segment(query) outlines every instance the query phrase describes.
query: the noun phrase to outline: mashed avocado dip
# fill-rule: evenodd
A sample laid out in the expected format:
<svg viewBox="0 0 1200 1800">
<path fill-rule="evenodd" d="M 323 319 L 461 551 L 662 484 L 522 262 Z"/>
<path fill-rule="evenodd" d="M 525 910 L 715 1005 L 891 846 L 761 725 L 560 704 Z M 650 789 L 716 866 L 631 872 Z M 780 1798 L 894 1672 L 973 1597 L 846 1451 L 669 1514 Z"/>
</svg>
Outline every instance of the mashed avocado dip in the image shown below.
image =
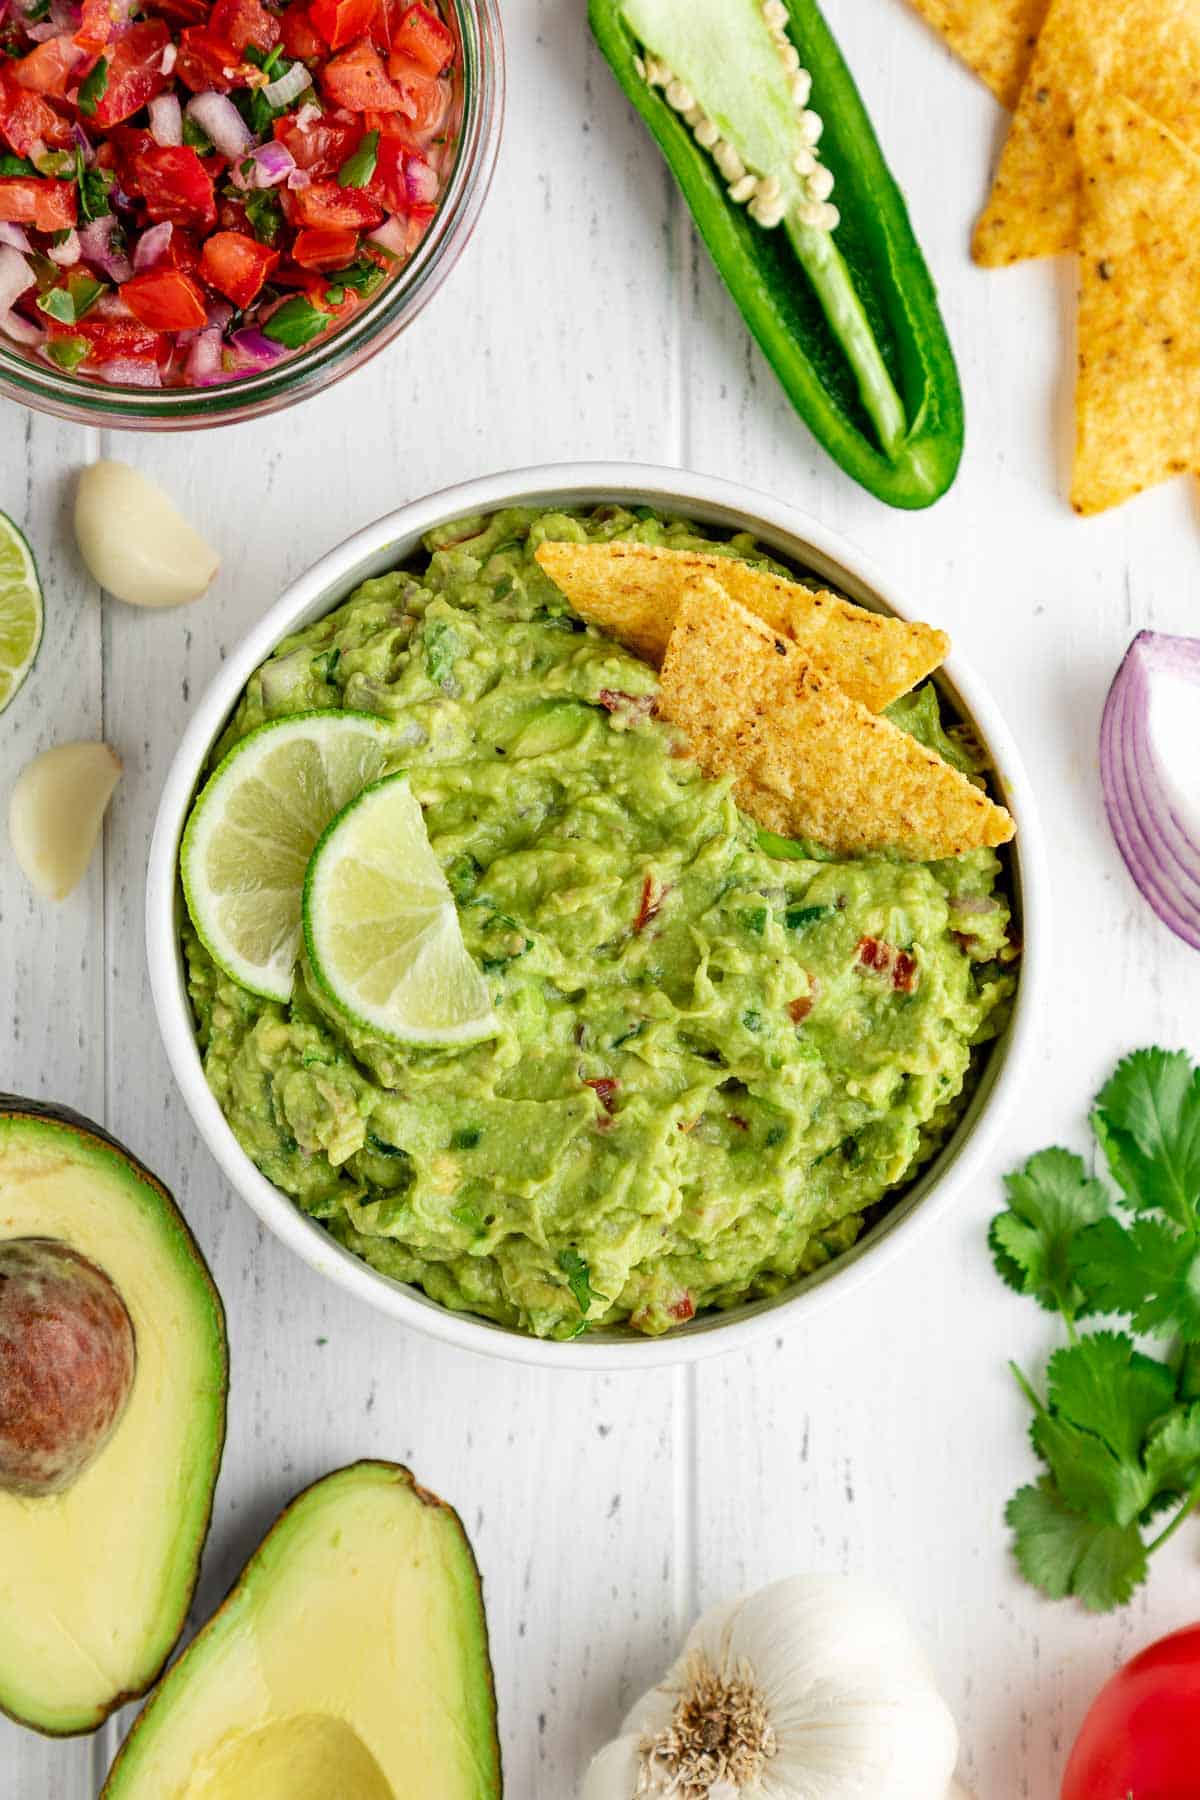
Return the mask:
<svg viewBox="0 0 1200 1800">
<path fill-rule="evenodd" d="M 727 783 L 704 780 L 672 728 L 650 716 L 656 672 L 575 618 L 532 554 L 545 538 L 624 539 L 714 550 L 690 524 L 604 507 L 589 516 L 511 510 L 432 533 L 425 567 L 371 579 L 325 619 L 286 640 L 250 681 L 213 760 L 266 719 L 332 705 L 365 710 L 396 722 L 396 767 L 406 767 L 458 905 L 464 938 L 491 985 L 500 1034 L 471 1048 L 413 1051 L 358 1034 L 335 1014 L 302 963 L 286 1006 L 247 993 L 222 974 L 187 927 L 190 984 L 208 1080 L 240 1142 L 265 1175 L 367 1263 L 443 1302 L 552 1338 L 619 1321 L 658 1334 L 699 1311 L 774 1292 L 850 1247 L 872 1209 L 928 1160 L 965 1106 L 976 1049 L 1001 1029 L 1014 976 L 998 857 L 988 850 L 929 865 L 875 857 L 846 861 L 763 834 L 733 806 Z M 971 764 L 965 741 L 943 731 L 932 686 L 897 704 L 891 717 L 963 767 Z M 733 538 L 728 553 L 763 558 L 749 537 Z"/>
</svg>

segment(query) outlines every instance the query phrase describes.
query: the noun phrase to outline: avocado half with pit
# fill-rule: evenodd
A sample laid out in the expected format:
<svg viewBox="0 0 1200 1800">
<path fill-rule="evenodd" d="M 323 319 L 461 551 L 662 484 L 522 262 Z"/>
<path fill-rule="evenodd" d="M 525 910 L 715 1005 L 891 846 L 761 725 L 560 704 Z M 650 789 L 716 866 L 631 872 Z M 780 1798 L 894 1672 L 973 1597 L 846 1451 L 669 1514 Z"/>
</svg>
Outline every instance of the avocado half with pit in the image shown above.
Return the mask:
<svg viewBox="0 0 1200 1800">
<path fill-rule="evenodd" d="M 281 1515 L 241 1574 L 226 1601 L 176 1663 L 143 1709 L 110 1772 L 101 1800 L 167 1800 L 168 1796 L 229 1800 L 497 1800 L 502 1788 L 493 1683 L 479 1574 L 466 1534 L 453 1509 L 417 1485 L 407 1469 L 387 1462 L 364 1461 L 329 1475 L 301 1493 Z"/>
<path fill-rule="evenodd" d="M 93 1731 L 114 1709 L 152 1686 L 182 1630 L 196 1582 L 224 1440 L 228 1367 L 223 1308 L 201 1253 L 165 1186 L 101 1128 L 68 1111 L 0 1094 L 0 1708 L 18 1722 L 53 1736 Z"/>
</svg>

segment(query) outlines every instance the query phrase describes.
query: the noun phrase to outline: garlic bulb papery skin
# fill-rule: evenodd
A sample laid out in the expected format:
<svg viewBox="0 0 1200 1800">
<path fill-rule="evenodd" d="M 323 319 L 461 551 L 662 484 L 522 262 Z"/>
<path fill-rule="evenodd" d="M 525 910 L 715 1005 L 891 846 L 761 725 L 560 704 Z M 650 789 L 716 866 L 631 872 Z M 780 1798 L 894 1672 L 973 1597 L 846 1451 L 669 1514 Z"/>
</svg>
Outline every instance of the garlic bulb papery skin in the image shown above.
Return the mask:
<svg viewBox="0 0 1200 1800">
<path fill-rule="evenodd" d="M 596 1756 L 584 1781 L 581 1800 L 944 1800 L 950 1800 L 959 1741 L 956 1726 L 901 1612 L 886 1596 L 856 1578 L 815 1575 L 788 1579 L 706 1613 L 693 1628 L 677 1661 L 661 1683 L 633 1706 L 617 1739 Z"/>
<path fill-rule="evenodd" d="M 99 585 L 117 598 L 139 607 L 162 608 L 189 603 L 204 595 L 220 567 L 217 554 L 186 521 L 160 486 L 123 462 L 102 460 L 82 470 L 76 491 L 74 525 L 81 557 Z"/>
</svg>

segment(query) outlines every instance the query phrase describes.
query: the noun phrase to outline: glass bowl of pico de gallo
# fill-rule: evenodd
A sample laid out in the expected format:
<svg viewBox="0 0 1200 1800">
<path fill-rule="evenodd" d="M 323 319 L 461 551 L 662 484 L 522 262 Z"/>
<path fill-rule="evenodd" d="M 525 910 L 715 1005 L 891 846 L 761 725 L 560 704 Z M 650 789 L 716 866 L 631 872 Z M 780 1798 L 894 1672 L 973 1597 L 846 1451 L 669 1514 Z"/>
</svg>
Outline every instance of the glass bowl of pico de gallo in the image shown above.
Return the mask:
<svg viewBox="0 0 1200 1800">
<path fill-rule="evenodd" d="M 260 416 L 303 399 L 359 365 L 409 324 L 457 260 L 483 204 L 498 148 L 505 85 L 498 0 L 0 0 L 0 393 L 63 417 L 126 428 L 185 429 Z"/>
</svg>

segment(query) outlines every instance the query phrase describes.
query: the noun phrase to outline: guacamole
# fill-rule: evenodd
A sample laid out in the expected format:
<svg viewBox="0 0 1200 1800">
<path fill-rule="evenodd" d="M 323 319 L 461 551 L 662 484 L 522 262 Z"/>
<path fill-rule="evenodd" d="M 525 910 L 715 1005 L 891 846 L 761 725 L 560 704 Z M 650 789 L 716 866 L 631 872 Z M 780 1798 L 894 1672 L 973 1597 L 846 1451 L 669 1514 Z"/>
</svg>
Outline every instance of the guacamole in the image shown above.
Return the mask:
<svg viewBox="0 0 1200 1800">
<path fill-rule="evenodd" d="M 978 1049 L 1003 1027 L 1015 958 L 998 856 L 986 851 L 931 865 L 874 857 L 848 861 L 763 833 L 733 805 L 728 782 L 704 780 L 675 730 L 652 715 L 656 671 L 579 620 L 532 558 L 544 538 L 628 538 L 766 559 L 748 536 L 715 546 L 689 523 L 602 507 L 588 516 L 511 510 L 432 533 L 422 565 L 369 580 L 329 616 L 285 641 L 249 682 L 213 760 L 267 718 L 340 705 L 395 721 L 397 768 L 406 767 L 459 910 L 464 940 L 488 979 L 500 1027 L 496 1037 L 464 1049 L 407 1049 L 355 1032 L 321 995 L 302 959 L 288 1005 L 256 998 L 225 977 L 187 927 L 189 981 L 208 1081 L 240 1142 L 266 1176 L 356 1255 L 441 1302 L 550 1338 L 621 1322 L 657 1334 L 703 1310 L 773 1293 L 849 1248 L 875 1209 L 932 1155 L 965 1106 Z M 893 708 L 894 721 L 966 768 L 978 762 L 965 733 L 945 729 L 931 685 Z"/>
</svg>

